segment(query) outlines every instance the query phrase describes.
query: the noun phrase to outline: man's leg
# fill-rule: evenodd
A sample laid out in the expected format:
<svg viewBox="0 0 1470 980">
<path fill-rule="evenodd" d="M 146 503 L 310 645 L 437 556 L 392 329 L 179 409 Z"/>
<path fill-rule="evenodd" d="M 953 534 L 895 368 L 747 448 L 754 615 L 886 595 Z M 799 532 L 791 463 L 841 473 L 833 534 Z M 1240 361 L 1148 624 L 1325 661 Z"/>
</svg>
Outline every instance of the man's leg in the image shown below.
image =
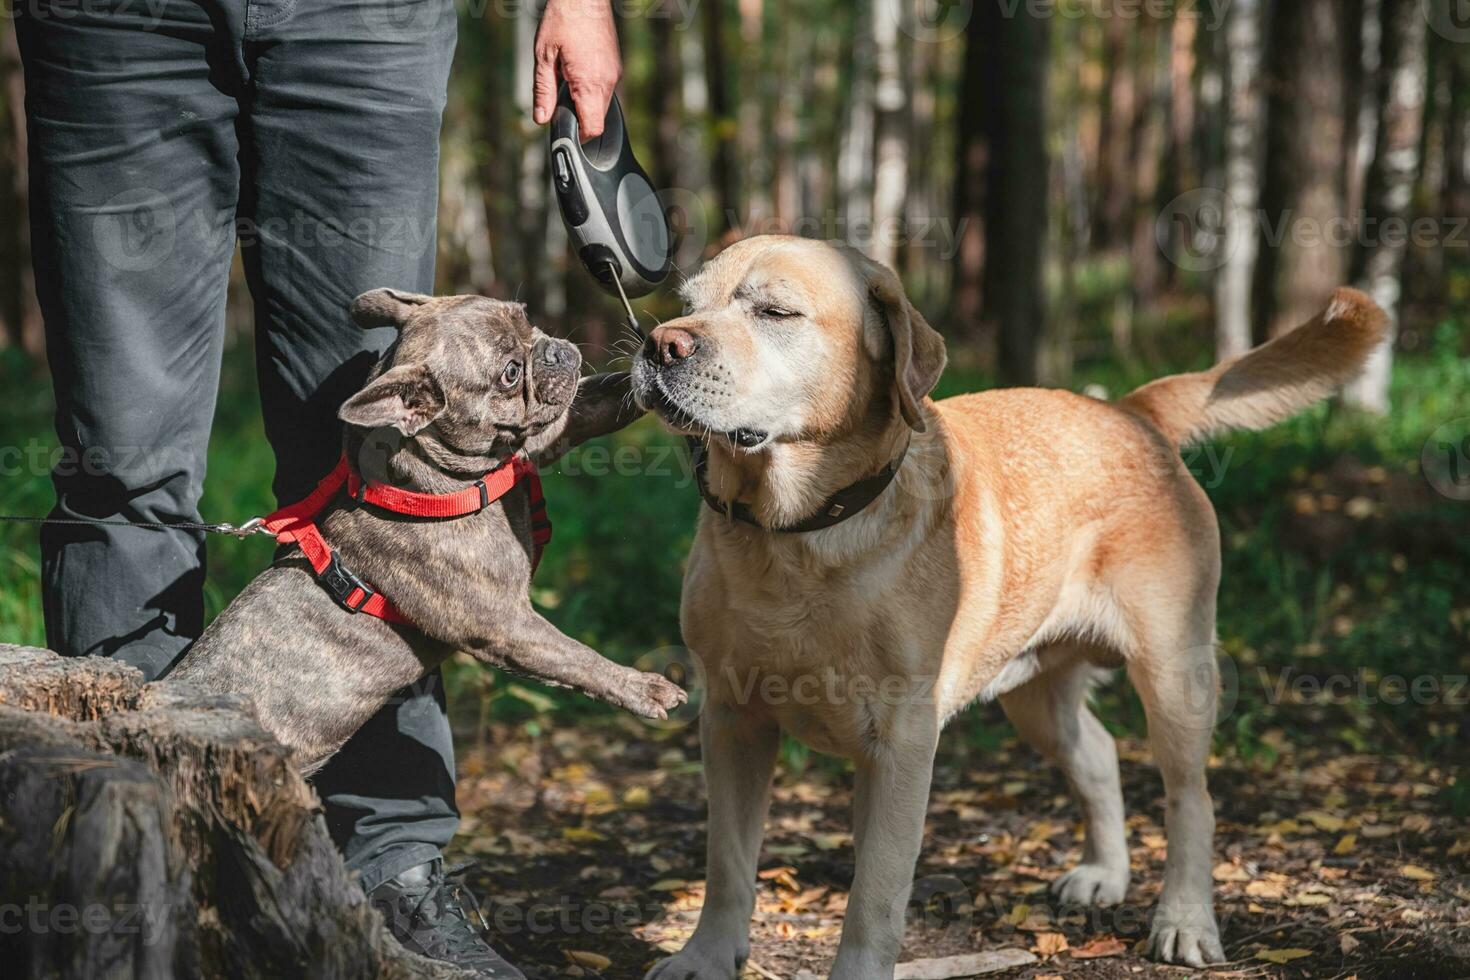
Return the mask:
<svg viewBox="0 0 1470 980">
<path fill-rule="evenodd" d="M 257 312 L 257 356 L 266 429 L 277 456 L 276 492 L 283 502 L 301 497 L 333 466 L 341 449 L 337 407 L 360 387 L 378 354 L 394 339 L 392 330 L 365 331 L 353 324 L 346 311 L 353 296 L 381 285 L 428 293 L 433 289 L 440 122 L 457 28 L 452 0 L 265 0 L 252 4 L 244 54 L 253 79 L 242 204 L 246 261 Z M 331 829 L 366 890 L 439 855 L 459 825 L 454 799 L 454 756 L 440 676 L 436 671 L 371 720 L 315 778 Z"/>
<path fill-rule="evenodd" d="M 55 471 L 56 517 L 195 522 L 218 379 L 237 180 L 235 121 L 237 75 L 218 60 L 219 41 L 207 11 L 194 0 L 171 0 L 163 5 L 41 3 L 16 5 L 18 38 L 25 68 L 34 264 L 57 400 L 56 426 L 65 457 Z M 203 535 L 166 530 L 48 526 L 41 535 L 44 606 L 48 643 L 60 653 L 116 655 L 154 677 L 202 630 Z"/>
</svg>

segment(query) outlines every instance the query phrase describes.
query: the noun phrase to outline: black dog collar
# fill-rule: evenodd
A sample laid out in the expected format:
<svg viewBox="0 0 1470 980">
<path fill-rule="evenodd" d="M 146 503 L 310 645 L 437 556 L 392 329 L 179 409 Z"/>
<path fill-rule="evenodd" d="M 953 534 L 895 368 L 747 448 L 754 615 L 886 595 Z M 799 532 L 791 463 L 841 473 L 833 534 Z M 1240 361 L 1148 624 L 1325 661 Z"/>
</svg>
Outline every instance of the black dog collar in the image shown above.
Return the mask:
<svg viewBox="0 0 1470 980">
<path fill-rule="evenodd" d="M 705 446 L 697 438 L 689 437 L 689 443 L 692 463 L 701 496 L 711 509 L 722 515 L 759 528 L 778 533 L 804 533 L 832 527 L 858 514 L 874 502 L 890 485 L 906 457 L 909 447 L 908 441 L 900 454 L 875 475 L 865 478 L 838 491 L 826 500 L 813 515 L 793 524 L 778 528 L 767 528 L 757 520 L 748 505 L 737 501 L 727 503 L 716 498 L 709 490 L 707 482 L 707 454 Z"/>
</svg>

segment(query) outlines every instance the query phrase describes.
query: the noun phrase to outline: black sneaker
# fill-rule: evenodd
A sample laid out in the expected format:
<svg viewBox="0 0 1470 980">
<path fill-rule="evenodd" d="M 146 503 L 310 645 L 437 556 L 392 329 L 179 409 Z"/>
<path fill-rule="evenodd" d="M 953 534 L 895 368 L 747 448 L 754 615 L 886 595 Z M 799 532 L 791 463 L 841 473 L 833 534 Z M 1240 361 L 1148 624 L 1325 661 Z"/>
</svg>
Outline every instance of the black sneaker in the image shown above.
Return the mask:
<svg viewBox="0 0 1470 980">
<path fill-rule="evenodd" d="M 457 876 L 471 866 L 467 864 L 445 870 L 442 859 L 435 859 L 400 873 L 376 887 L 370 895 L 371 902 L 382 914 L 390 931 L 406 949 L 432 959 L 448 962 L 479 977 L 497 980 L 526 980 L 525 975 L 494 951 L 481 935 L 487 926 L 478 907 Z M 466 903 L 472 912 L 467 914 Z"/>
</svg>

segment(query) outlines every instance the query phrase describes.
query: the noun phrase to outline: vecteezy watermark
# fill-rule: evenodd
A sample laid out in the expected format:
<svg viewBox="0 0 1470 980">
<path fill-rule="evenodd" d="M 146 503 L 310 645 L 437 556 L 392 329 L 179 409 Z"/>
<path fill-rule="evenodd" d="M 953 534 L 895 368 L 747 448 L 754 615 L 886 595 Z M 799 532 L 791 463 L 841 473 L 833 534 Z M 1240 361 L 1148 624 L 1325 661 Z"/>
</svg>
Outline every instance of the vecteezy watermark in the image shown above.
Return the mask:
<svg viewBox="0 0 1470 980">
<path fill-rule="evenodd" d="M 921 42 L 935 43 L 955 39 L 964 33 L 973 17 L 976 0 L 899 0 L 879 5 L 875 10 L 876 15 L 890 18 L 896 23 L 897 29 Z M 996 0 L 979 0 L 979 2 L 996 2 Z"/>
<path fill-rule="evenodd" d="M 1259 209 L 1244 213 L 1253 231 L 1267 247 L 1278 248 L 1288 243 L 1300 248 L 1398 247 L 1433 248 L 1470 248 L 1470 217 L 1379 218 L 1364 211 L 1325 218 L 1301 214 L 1289 209 L 1277 215 Z M 1240 210 L 1234 199 L 1218 188 L 1198 188 L 1179 195 L 1162 209 L 1155 222 L 1155 236 L 1159 248 L 1170 262 L 1188 271 L 1203 272 L 1224 267 L 1241 244 L 1227 231 Z"/>
<path fill-rule="evenodd" d="M 669 713 L 666 719 L 642 719 L 646 724 L 656 729 L 670 731 L 686 727 L 699 718 L 708 694 L 708 685 L 702 661 L 690 650 L 682 646 L 672 645 L 654 650 L 638 658 L 633 665 L 636 669 L 660 674 L 668 680 L 684 689 L 687 695 L 687 701 Z"/>
<path fill-rule="evenodd" d="M 51 902 L 33 894 L 23 903 L 15 901 L 0 903 L 0 935 L 33 934 L 139 936 L 143 945 L 151 946 L 165 936 L 165 927 L 173 912 L 173 907 L 166 903 L 109 903 L 97 902 L 79 905 L 74 903 Z"/>
<path fill-rule="evenodd" d="M 920 249 L 933 252 L 940 260 L 949 261 L 956 254 L 969 219 L 956 220 L 948 216 L 911 213 L 896 219 L 876 221 L 850 217 L 834 210 L 820 214 L 807 214 L 792 220 L 772 218 L 740 225 L 738 214 L 730 212 L 726 214 L 727 224 L 740 228 L 744 237 L 766 234 L 785 234 L 820 240 L 841 240 L 870 255 L 878 244 L 896 249 Z"/>
<path fill-rule="evenodd" d="M 1431 29 L 1449 41 L 1456 43 L 1470 42 L 1470 0 L 1420 0 L 1421 9 Z"/>
<path fill-rule="evenodd" d="M 1095 935 L 1112 935 L 1125 938 L 1142 938 L 1148 936 L 1157 910 L 1153 905 L 1124 902 L 1111 905 L 1087 905 L 1066 901 L 1049 892 L 1029 896 L 1020 907 L 1004 894 L 970 892 L 959 879 L 949 874 L 920 877 L 914 882 L 906 912 L 910 941 L 920 937 L 929 944 L 944 939 L 963 940 L 975 926 L 983 926 L 989 939 L 996 941 L 1051 928 L 1059 929 L 1062 919 L 1075 926 L 1081 920 L 1082 931 Z M 1170 915 L 1212 922 L 1217 914 L 1212 902 L 1192 906 L 1175 904 Z M 1229 920 L 1228 910 L 1222 910 L 1218 920 L 1221 931 L 1226 933 Z"/>
<path fill-rule="evenodd" d="M 0 446 L 0 478 L 53 476 L 62 480 L 82 476 L 103 476 L 125 474 L 156 474 L 191 467 L 196 461 L 193 453 L 176 446 L 92 446 L 81 448 L 58 446 L 48 440 L 32 438 L 23 445 Z"/>
<path fill-rule="evenodd" d="M 102 205 L 93 224 L 93 238 L 99 253 L 108 264 L 123 272 L 151 271 L 173 254 L 177 235 L 177 218 L 171 202 L 159 191 L 144 186 L 127 190 L 115 195 Z"/>
<path fill-rule="evenodd" d="M 661 904 L 651 902 L 641 905 L 630 902 L 610 902 L 566 895 L 551 900 L 539 900 L 524 906 L 513 904 L 496 904 L 486 918 L 493 933 L 500 936 L 523 934 L 540 936 L 555 935 L 572 936 L 583 935 L 632 934 L 645 923 L 659 917 L 665 910 Z"/>
<path fill-rule="evenodd" d="M 1058 18 L 1070 20 L 1084 19 L 1137 21 L 1142 19 L 1162 21 L 1199 18 L 1206 30 L 1213 31 L 1222 26 L 1232 0 L 981 0 L 1000 4 L 1002 16 L 1008 19 L 1020 16 L 1027 16 L 1038 19 Z"/>
<path fill-rule="evenodd" d="M 238 243 L 246 247 L 261 243 L 284 244 L 309 251 L 356 248 L 405 256 L 420 256 L 433 247 L 434 216 L 390 209 L 357 209 L 356 213 L 339 215 L 310 213 L 302 210 L 256 218 L 236 214 L 233 209 L 176 209 L 165 194 L 152 188 L 138 187 L 119 193 L 102 205 L 93 219 L 93 241 L 104 262 L 121 272 L 145 272 L 155 269 L 181 248 L 197 253 L 225 255 Z"/>
<path fill-rule="evenodd" d="M 1438 427 L 1425 442 L 1421 454 L 1421 470 L 1427 482 L 1440 494 L 1452 500 L 1470 501 L 1470 415 L 1452 420 Z"/>
<path fill-rule="evenodd" d="M 1273 678 L 1265 667 L 1257 667 L 1257 676 L 1268 702 L 1274 705 L 1290 703 L 1311 705 L 1356 703 L 1366 706 L 1384 705 L 1389 707 L 1442 705 L 1460 707 L 1470 706 L 1470 676 L 1448 674 L 1382 675 L 1364 668 L 1353 672 L 1322 675 L 1287 667 Z"/>
</svg>

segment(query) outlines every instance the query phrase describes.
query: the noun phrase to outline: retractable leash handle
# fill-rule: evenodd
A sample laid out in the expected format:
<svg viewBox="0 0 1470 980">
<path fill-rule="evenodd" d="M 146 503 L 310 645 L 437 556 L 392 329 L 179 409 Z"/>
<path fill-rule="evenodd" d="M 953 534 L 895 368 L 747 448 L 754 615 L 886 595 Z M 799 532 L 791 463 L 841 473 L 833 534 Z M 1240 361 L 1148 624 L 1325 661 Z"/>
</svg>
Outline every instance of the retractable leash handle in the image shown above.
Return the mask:
<svg viewBox="0 0 1470 980">
<path fill-rule="evenodd" d="M 663 207 L 652 182 L 633 154 L 623 111 L 615 95 L 608 108 L 603 135 L 583 142 L 568 85 L 562 83 L 550 127 L 549 146 L 553 186 L 566 228 L 581 262 L 606 292 L 621 298 L 633 329 L 642 335 L 628 299 L 649 294 L 667 278 L 671 267 L 672 241 Z"/>
</svg>

